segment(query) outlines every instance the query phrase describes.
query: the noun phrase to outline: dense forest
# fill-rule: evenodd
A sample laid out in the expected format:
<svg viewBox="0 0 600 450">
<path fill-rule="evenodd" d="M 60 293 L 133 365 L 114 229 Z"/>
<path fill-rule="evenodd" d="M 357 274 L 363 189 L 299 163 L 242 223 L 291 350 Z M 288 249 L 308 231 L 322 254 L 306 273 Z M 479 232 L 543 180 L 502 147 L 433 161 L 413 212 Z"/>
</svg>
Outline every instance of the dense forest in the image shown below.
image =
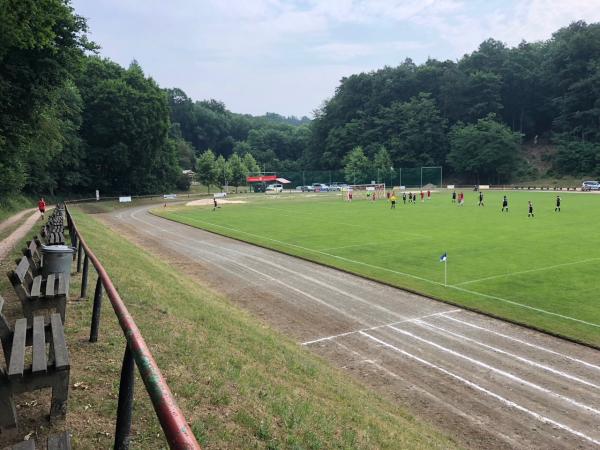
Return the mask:
<svg viewBox="0 0 600 450">
<path fill-rule="evenodd" d="M 263 170 L 272 171 L 331 170 L 344 169 L 356 177 L 356 171 L 382 173 L 395 167 L 444 166 L 444 172 L 459 181 L 495 183 L 542 175 L 526 160 L 522 145 L 550 144 L 553 151 L 543 156 L 550 162 L 550 175 L 600 175 L 600 25 L 577 22 L 555 32 L 549 40 L 510 47 L 492 38 L 482 42 L 477 50 L 456 61 L 429 60 L 419 65 L 408 59 L 397 66 L 343 78 L 330 99 L 314 112 L 313 120 L 268 113 L 261 117 L 233 113 L 217 100 L 193 101 L 181 88 L 161 88 L 134 60 L 127 69 L 101 56 L 100 48 L 88 39 L 86 21 L 75 13 L 68 0 L 0 0 L 0 187 L 0 195 L 18 192 L 86 195 L 99 188 L 104 194 L 141 194 L 188 188 L 190 180 L 181 170 L 190 168 L 204 185 L 242 184 L 248 172 Z"/>
</svg>

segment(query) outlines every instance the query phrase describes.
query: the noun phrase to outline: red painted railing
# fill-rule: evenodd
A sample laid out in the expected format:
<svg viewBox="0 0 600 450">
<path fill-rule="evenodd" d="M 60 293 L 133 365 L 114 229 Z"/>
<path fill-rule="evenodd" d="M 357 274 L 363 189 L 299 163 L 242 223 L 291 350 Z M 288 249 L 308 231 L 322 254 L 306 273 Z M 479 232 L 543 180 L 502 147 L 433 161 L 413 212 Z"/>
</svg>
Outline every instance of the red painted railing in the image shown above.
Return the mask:
<svg viewBox="0 0 600 450">
<path fill-rule="evenodd" d="M 97 271 L 98 277 L 95 291 L 90 341 L 96 342 L 98 335 L 102 297 L 102 291 L 105 290 L 122 329 L 127 343 L 122 367 L 115 439 L 115 449 L 128 449 L 130 438 L 131 412 L 133 399 L 133 369 L 136 364 L 152 402 L 159 421 L 171 449 L 201 449 L 176 402 L 141 333 L 103 266 L 77 229 L 66 205 L 65 209 L 72 245 L 77 248 L 77 270 L 81 271 L 81 258 L 84 257 L 83 266 L 81 296 L 86 297 L 89 261 Z"/>
</svg>

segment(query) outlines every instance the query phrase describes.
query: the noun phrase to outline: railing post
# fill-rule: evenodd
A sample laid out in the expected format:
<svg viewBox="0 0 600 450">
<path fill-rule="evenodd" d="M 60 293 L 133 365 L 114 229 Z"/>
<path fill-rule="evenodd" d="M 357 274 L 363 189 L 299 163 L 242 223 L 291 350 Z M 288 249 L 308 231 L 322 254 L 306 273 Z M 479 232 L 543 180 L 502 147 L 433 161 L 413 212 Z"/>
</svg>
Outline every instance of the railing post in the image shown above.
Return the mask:
<svg viewBox="0 0 600 450">
<path fill-rule="evenodd" d="M 120 383 L 116 425 L 114 450 L 128 450 L 130 441 L 130 432 L 133 402 L 134 382 L 134 372 L 135 362 L 128 343 L 127 343 L 123 360 Z"/>
<path fill-rule="evenodd" d="M 100 318 L 102 301 L 103 291 L 103 287 L 102 282 L 99 276 L 98 277 L 95 290 L 92 317 L 90 335 L 89 342 L 97 342 L 98 336 Z"/>
<path fill-rule="evenodd" d="M 89 259 L 86 251 L 84 258 L 83 266 L 83 270 L 81 286 L 81 293 L 80 298 L 83 299 L 87 296 L 88 273 L 89 265 Z"/>
<path fill-rule="evenodd" d="M 82 252 L 83 248 L 80 242 L 78 243 L 77 252 L 77 273 L 80 273 L 81 271 L 81 264 Z"/>
</svg>

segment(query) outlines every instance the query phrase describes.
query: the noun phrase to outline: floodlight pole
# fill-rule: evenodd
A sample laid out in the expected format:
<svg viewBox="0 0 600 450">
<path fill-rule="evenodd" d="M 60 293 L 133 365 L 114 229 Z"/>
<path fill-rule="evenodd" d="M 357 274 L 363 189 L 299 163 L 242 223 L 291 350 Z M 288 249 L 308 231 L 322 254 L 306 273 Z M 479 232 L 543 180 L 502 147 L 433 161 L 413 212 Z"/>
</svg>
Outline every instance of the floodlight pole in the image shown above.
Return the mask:
<svg viewBox="0 0 600 450">
<path fill-rule="evenodd" d="M 423 167 L 421 167 L 420 170 L 420 186 L 422 190 L 423 184 Z"/>
</svg>

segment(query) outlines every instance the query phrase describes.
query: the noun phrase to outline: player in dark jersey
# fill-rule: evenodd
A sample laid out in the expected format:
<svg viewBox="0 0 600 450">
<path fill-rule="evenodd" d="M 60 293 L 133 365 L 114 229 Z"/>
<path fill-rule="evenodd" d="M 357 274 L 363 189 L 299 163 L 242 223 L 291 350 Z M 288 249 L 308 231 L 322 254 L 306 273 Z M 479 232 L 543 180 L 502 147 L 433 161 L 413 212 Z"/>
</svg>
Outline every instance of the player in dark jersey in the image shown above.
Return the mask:
<svg viewBox="0 0 600 450">
<path fill-rule="evenodd" d="M 557 195 L 556 201 L 555 212 L 560 212 L 561 204 L 561 200 L 560 196 Z"/>
<path fill-rule="evenodd" d="M 406 192 L 403 192 L 402 197 L 404 205 L 405 204 L 406 204 L 407 197 Z"/>
<path fill-rule="evenodd" d="M 531 201 L 528 201 L 528 217 L 534 217 L 534 214 L 533 205 Z"/>
<path fill-rule="evenodd" d="M 456 191 L 453 191 L 452 194 L 452 203 L 456 203 L 456 195 L 457 197 Z"/>
<path fill-rule="evenodd" d="M 506 194 L 503 198 L 502 205 L 502 212 L 508 212 L 508 200 Z"/>
<path fill-rule="evenodd" d="M 484 196 L 482 191 L 479 191 L 479 201 L 478 206 L 484 206 Z"/>
</svg>

